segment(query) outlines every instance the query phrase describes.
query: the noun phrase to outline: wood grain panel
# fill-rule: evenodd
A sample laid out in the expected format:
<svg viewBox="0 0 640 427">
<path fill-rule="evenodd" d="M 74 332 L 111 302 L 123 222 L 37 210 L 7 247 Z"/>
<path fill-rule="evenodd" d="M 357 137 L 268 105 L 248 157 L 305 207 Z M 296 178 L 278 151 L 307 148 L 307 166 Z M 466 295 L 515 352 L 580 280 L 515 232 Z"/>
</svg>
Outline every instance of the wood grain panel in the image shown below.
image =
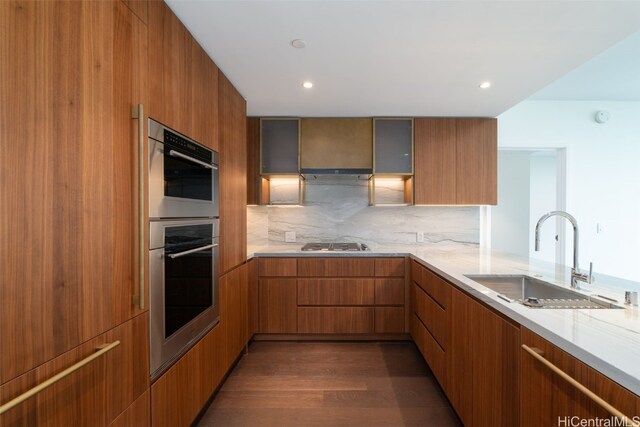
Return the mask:
<svg viewBox="0 0 640 427">
<path fill-rule="evenodd" d="M 458 203 L 456 196 L 457 176 L 458 172 L 456 158 L 457 154 L 456 147 L 456 119 L 448 118 L 415 118 L 414 122 L 415 130 L 414 140 L 415 162 L 413 186 L 414 186 L 414 204 L 454 204 Z"/>
<path fill-rule="evenodd" d="M 451 285 L 426 268 L 418 265 L 417 268 L 419 272 L 418 276 L 414 278 L 414 282 L 418 284 L 432 299 L 446 310 L 450 303 L 451 297 Z"/>
<path fill-rule="evenodd" d="M 110 427 L 141 427 L 150 426 L 150 394 L 147 389 L 143 394 L 110 424 Z"/>
<path fill-rule="evenodd" d="M 149 1 L 148 5 L 149 21 L 149 68 L 150 72 L 149 89 L 150 102 L 149 107 L 149 116 L 154 119 L 188 136 L 192 135 L 193 116 L 192 105 L 192 77 L 191 70 L 193 65 L 192 52 L 194 42 L 188 31 L 164 1 Z"/>
<path fill-rule="evenodd" d="M 148 0 L 122 0 L 137 17 L 146 25 L 148 21 Z"/>
<path fill-rule="evenodd" d="M 375 258 L 375 277 L 405 277 L 405 257 L 390 257 L 388 258 Z"/>
<path fill-rule="evenodd" d="M 0 393 L 3 403 L 15 397 L 94 353 L 97 347 L 118 340 L 121 344 L 99 358 L 86 365 L 5 414 L 0 419 L 3 426 L 39 425 L 46 426 L 88 425 L 108 425 L 132 403 L 149 388 L 148 337 L 148 315 L 144 313 L 105 333 L 98 336 L 1 386 Z"/>
<path fill-rule="evenodd" d="M 405 332 L 405 320 L 404 307 L 375 307 L 375 333 L 400 333 Z"/>
<path fill-rule="evenodd" d="M 219 122 L 220 134 L 219 138 L 220 152 L 220 270 L 222 274 L 245 262 L 247 257 L 246 248 L 247 243 L 246 234 L 247 223 L 246 216 L 246 102 L 224 75 L 220 72 L 219 79 Z"/>
<path fill-rule="evenodd" d="M 300 122 L 301 168 L 358 168 L 373 169 L 373 124 L 371 118 L 303 118 Z"/>
<path fill-rule="evenodd" d="M 374 311 L 373 307 L 298 307 L 298 333 L 346 333 L 353 334 L 374 332 Z"/>
<path fill-rule="evenodd" d="M 0 384 L 5 382 L 87 341 L 134 316 L 138 312 L 132 304 L 135 242 L 134 171 L 137 121 L 131 120 L 131 108 L 145 100 L 146 53 L 146 26 L 121 2 L 17 2 L 0 2 L 0 12 L 3 22 L 0 39 L 0 83 L 5 107 L 0 112 L 0 213 L 0 349 Z"/>
<path fill-rule="evenodd" d="M 249 329 L 248 338 L 251 339 L 251 337 L 259 331 L 259 292 L 257 271 L 259 261 L 254 258 L 247 263 L 248 267 L 248 325 Z"/>
<path fill-rule="evenodd" d="M 466 118 L 464 119 L 456 119 L 456 134 L 457 138 L 456 151 L 456 168 L 457 172 L 456 185 L 456 198 L 455 203 L 472 205 L 476 204 L 497 205 L 497 119 Z"/>
<path fill-rule="evenodd" d="M 265 333 L 297 333 L 297 288 L 295 279 L 259 279 L 259 306 L 260 332 Z"/>
<path fill-rule="evenodd" d="M 451 306 L 449 310 L 451 325 L 450 347 L 447 352 L 447 370 L 449 374 L 447 381 L 442 384 L 448 398 L 464 425 L 471 426 L 473 422 L 473 371 L 474 343 L 472 339 L 472 331 L 473 300 L 457 289 L 452 289 Z"/>
<path fill-rule="evenodd" d="M 373 258 L 315 258 L 298 258 L 298 277 L 370 277 L 374 276 L 374 264 L 375 262 Z"/>
<path fill-rule="evenodd" d="M 556 424 L 560 416 L 574 415 L 584 419 L 609 418 L 609 414 L 552 371 L 523 350 L 520 350 L 522 389 L 520 396 L 520 425 L 525 427 Z M 640 413 L 640 397 L 636 395 L 539 336 L 525 328 L 521 328 L 521 343 L 543 350 L 545 358 L 612 405 L 631 417 Z"/>
<path fill-rule="evenodd" d="M 191 131 L 190 137 L 200 143 L 207 146 L 213 150 L 219 151 L 219 118 L 218 107 L 218 68 L 195 40 L 191 37 L 191 95 L 190 99 Z"/>
<path fill-rule="evenodd" d="M 519 368 L 520 364 L 519 355 L 520 332 L 519 327 L 515 326 L 479 303 L 474 302 L 471 317 L 473 321 L 471 328 L 474 346 L 473 353 L 473 388 L 472 392 L 473 400 L 473 425 L 514 426 L 519 424 L 519 407 L 520 379 Z"/>
<path fill-rule="evenodd" d="M 447 381 L 447 372 L 446 355 L 445 353 L 422 323 L 418 317 L 414 314 L 412 317 L 411 328 L 411 334 L 418 348 L 427 362 L 438 382 L 442 385 Z"/>
<path fill-rule="evenodd" d="M 375 278 L 375 305 L 405 305 L 405 278 L 387 278 L 383 279 Z"/>
<path fill-rule="evenodd" d="M 297 284 L 298 291 L 297 300 L 298 305 L 374 305 L 374 290 L 375 284 L 374 279 L 332 279 L 298 279 Z"/>
<path fill-rule="evenodd" d="M 297 276 L 297 258 L 258 258 L 259 268 L 258 276 Z"/>
<path fill-rule="evenodd" d="M 220 312 L 221 324 L 225 330 L 225 356 L 224 365 L 231 366 L 246 344 L 248 340 L 248 296 L 247 265 L 243 264 L 220 277 L 220 292 L 221 310 Z"/>
<path fill-rule="evenodd" d="M 260 203 L 261 180 L 260 175 L 260 117 L 248 117 L 247 120 L 247 205 L 259 205 Z"/>
<path fill-rule="evenodd" d="M 223 326 L 221 322 L 210 331 L 161 376 L 151 385 L 151 418 L 153 427 L 163 427 L 190 426 L 217 386 L 228 367 L 224 367 L 225 354 L 220 350 L 225 348 Z"/>
<path fill-rule="evenodd" d="M 414 284 L 413 289 L 414 312 L 445 352 L 449 349 L 449 341 L 450 333 L 449 317 L 445 311 L 427 294 L 419 287 Z"/>
</svg>

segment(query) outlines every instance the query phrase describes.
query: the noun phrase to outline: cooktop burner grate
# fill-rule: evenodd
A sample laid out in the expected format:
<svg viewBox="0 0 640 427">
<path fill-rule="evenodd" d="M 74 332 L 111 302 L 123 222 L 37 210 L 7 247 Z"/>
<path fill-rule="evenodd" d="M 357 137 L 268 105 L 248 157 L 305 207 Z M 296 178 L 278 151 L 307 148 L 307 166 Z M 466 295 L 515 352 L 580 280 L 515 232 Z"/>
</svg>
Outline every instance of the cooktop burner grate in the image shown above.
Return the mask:
<svg viewBox="0 0 640 427">
<path fill-rule="evenodd" d="M 342 243 L 334 242 L 336 243 L 308 243 L 303 246 L 301 250 L 304 251 L 359 251 L 366 250 L 364 245 L 352 242 Z"/>
</svg>

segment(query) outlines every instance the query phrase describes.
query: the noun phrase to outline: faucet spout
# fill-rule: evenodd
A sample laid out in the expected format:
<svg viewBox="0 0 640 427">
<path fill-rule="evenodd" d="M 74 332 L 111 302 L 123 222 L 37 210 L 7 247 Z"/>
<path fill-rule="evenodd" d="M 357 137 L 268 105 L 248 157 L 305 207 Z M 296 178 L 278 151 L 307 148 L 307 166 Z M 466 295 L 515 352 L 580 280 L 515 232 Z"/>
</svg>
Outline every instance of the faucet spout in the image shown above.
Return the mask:
<svg viewBox="0 0 640 427">
<path fill-rule="evenodd" d="M 543 215 L 538 221 L 535 228 L 535 251 L 540 251 L 540 231 L 543 224 L 547 219 L 553 216 L 559 216 L 568 220 L 573 225 L 573 256 L 572 279 L 572 287 L 576 289 L 579 280 L 591 283 L 592 279 L 591 273 L 588 277 L 579 272 L 578 262 L 579 256 L 579 230 L 577 220 L 570 214 L 564 211 L 552 211 Z"/>
</svg>

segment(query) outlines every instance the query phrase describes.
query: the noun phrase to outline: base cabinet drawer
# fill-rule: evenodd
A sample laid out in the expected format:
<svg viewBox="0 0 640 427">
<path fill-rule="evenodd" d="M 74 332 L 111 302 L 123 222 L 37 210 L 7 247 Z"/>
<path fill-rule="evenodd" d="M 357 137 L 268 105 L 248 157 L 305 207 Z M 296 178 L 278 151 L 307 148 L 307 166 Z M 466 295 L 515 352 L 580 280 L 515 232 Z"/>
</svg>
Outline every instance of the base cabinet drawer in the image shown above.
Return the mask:
<svg viewBox="0 0 640 427">
<path fill-rule="evenodd" d="M 418 286 L 413 284 L 413 293 L 414 309 L 417 316 L 441 347 L 446 350 L 448 346 L 450 332 L 449 331 L 449 317 L 446 311 L 440 306 Z"/>
<path fill-rule="evenodd" d="M 356 305 L 372 305 L 374 302 L 374 289 L 375 283 L 374 279 L 330 279 L 298 279 L 297 284 L 297 305 L 327 305 L 334 306 L 347 305 L 351 306 Z"/>
<path fill-rule="evenodd" d="M 386 279 L 375 278 L 375 305 L 405 305 L 405 278 L 384 278 Z"/>
<path fill-rule="evenodd" d="M 374 307 L 298 307 L 298 333 L 313 333 L 322 334 L 326 333 L 347 334 L 370 333 L 374 332 Z"/>
<path fill-rule="evenodd" d="M 446 380 L 446 358 L 445 351 L 441 348 L 433 337 L 424 326 L 416 315 L 413 314 L 411 324 L 411 334 L 418 348 L 424 357 L 439 383 L 443 385 Z"/>
<path fill-rule="evenodd" d="M 375 307 L 375 333 L 401 333 L 405 332 L 405 314 L 404 307 Z"/>
<path fill-rule="evenodd" d="M 354 258 L 347 257 L 343 258 L 298 258 L 298 277 L 374 277 L 374 268 L 375 262 L 373 258 Z"/>
<path fill-rule="evenodd" d="M 109 427 L 141 427 L 150 426 L 150 391 L 145 391 L 140 397 L 111 423 Z"/>
<path fill-rule="evenodd" d="M 9 401 L 95 353 L 97 348 L 120 341 L 119 345 L 81 367 L 49 387 L 0 416 L 0 426 L 105 426 L 111 423 L 149 388 L 149 364 L 148 313 L 139 315 L 117 327 L 6 383 L 0 387 L 0 395 L 3 404 Z"/>
</svg>

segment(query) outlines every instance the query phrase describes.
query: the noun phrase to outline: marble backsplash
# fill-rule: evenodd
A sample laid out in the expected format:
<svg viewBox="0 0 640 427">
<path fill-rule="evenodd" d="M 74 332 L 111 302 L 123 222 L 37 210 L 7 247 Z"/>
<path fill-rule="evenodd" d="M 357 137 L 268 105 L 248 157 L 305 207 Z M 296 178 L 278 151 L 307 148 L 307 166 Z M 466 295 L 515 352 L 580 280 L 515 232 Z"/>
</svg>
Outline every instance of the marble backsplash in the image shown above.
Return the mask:
<svg viewBox="0 0 640 427">
<path fill-rule="evenodd" d="M 252 245 L 283 244 L 285 231 L 296 231 L 296 245 L 319 241 L 355 241 L 365 243 L 372 247 L 378 245 L 411 244 L 416 245 L 416 232 L 424 232 L 425 244 L 444 242 L 478 244 L 480 236 L 480 211 L 478 207 L 468 206 L 460 207 L 438 206 L 368 206 L 368 181 L 352 176 L 325 176 L 306 180 L 304 186 L 304 202 L 302 206 L 248 206 L 248 243 Z"/>
</svg>

